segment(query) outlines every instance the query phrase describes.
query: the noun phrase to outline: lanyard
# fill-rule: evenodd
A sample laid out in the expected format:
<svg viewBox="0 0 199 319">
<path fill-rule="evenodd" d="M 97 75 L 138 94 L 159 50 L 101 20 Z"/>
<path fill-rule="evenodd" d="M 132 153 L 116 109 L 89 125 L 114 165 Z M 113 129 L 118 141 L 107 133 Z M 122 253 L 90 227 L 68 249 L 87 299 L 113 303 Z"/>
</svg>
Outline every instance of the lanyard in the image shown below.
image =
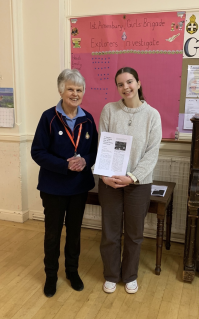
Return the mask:
<svg viewBox="0 0 199 319">
<path fill-rule="evenodd" d="M 77 147 L 78 147 L 81 134 L 82 128 L 82 123 L 80 124 L 77 140 L 75 145 L 75 143 L 73 138 L 67 128 L 64 126 L 65 130 L 69 137 L 75 148 L 74 156 L 75 155 L 76 157 L 77 153 Z"/>
<path fill-rule="evenodd" d="M 81 136 L 82 126 L 82 122 L 80 125 L 78 135 L 76 142 L 75 144 L 73 137 L 72 136 L 66 127 L 64 122 L 62 118 L 61 119 L 56 109 L 56 113 L 58 117 L 64 126 L 66 132 L 71 141 L 74 146 L 75 150 L 74 154 L 76 157 L 77 153 L 77 149 L 79 144 L 79 141 Z"/>
</svg>

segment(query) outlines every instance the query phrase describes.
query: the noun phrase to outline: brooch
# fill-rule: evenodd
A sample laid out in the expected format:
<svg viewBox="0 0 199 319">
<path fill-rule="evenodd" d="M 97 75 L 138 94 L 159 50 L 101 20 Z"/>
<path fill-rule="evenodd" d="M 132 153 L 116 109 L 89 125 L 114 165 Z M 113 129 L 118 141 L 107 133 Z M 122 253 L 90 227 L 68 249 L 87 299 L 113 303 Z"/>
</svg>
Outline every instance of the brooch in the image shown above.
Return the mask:
<svg viewBox="0 0 199 319">
<path fill-rule="evenodd" d="M 86 139 L 89 139 L 90 137 L 89 133 L 87 132 L 85 136 Z"/>
</svg>

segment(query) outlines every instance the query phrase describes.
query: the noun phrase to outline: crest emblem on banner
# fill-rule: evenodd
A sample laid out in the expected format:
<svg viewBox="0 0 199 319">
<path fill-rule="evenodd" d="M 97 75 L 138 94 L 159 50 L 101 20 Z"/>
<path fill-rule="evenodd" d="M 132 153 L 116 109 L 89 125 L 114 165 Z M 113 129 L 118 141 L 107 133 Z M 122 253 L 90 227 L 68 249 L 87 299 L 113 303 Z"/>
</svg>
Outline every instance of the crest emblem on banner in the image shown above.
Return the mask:
<svg viewBox="0 0 199 319">
<path fill-rule="evenodd" d="M 72 33 L 71 31 L 72 36 L 75 36 L 79 33 L 77 28 L 75 27 L 73 28 L 72 29 Z"/>
<path fill-rule="evenodd" d="M 195 34 L 193 33 L 197 32 L 198 28 L 198 25 L 196 21 L 196 17 L 197 16 L 193 15 L 190 17 L 190 21 L 186 26 L 186 31 L 190 34 Z"/>
</svg>

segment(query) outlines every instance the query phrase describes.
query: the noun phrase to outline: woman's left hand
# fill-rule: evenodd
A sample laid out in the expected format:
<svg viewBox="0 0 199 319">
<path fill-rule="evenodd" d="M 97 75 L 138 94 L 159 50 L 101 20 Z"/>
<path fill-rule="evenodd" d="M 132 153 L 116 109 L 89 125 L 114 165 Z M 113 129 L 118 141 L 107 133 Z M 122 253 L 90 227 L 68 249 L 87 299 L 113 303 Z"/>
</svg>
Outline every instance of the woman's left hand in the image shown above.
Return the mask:
<svg viewBox="0 0 199 319">
<path fill-rule="evenodd" d="M 86 162 L 84 158 L 82 157 L 72 157 L 68 159 L 67 158 L 68 164 L 68 169 L 72 170 L 70 171 L 75 171 L 79 172 L 83 170 L 85 168 L 86 164 Z"/>
<path fill-rule="evenodd" d="M 132 179 L 130 177 L 126 176 L 112 176 L 112 178 L 114 178 L 118 180 L 118 184 L 126 186 L 133 183 Z"/>
</svg>

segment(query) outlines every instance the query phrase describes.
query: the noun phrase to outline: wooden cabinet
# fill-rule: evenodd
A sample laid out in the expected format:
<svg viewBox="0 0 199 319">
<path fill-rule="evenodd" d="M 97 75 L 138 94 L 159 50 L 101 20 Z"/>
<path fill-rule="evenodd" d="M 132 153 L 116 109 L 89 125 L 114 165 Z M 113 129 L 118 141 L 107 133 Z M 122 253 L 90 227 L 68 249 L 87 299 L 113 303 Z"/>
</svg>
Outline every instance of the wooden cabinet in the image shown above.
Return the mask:
<svg viewBox="0 0 199 319">
<path fill-rule="evenodd" d="M 199 216 L 198 212 L 199 208 L 199 118 L 193 117 L 191 120 L 193 123 L 192 144 L 191 153 L 190 169 L 189 188 L 188 195 L 187 214 L 186 227 L 185 242 L 184 259 L 184 263 L 183 280 L 191 282 L 194 278 L 195 274 L 195 271 L 199 271 L 199 220 L 198 216 Z"/>
</svg>

